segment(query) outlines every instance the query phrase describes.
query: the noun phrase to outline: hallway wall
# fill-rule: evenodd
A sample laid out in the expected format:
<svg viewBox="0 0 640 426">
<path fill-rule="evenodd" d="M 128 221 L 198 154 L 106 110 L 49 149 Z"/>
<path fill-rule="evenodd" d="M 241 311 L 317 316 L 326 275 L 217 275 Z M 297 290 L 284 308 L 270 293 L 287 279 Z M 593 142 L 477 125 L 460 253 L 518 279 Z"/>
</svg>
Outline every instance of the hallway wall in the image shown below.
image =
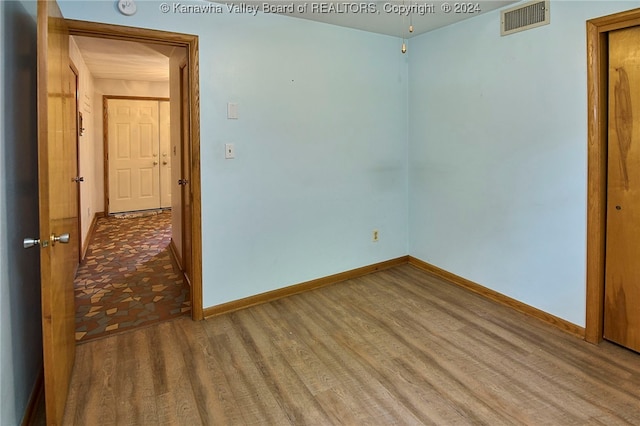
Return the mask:
<svg viewBox="0 0 640 426">
<path fill-rule="evenodd" d="M 80 183 L 80 217 L 82 229 L 81 240 L 81 247 L 85 246 L 87 237 L 96 212 L 100 212 L 99 205 L 103 203 L 99 196 L 103 192 L 99 185 L 103 180 L 100 171 L 96 166 L 96 157 L 102 138 L 93 124 L 96 115 L 102 115 L 99 106 L 94 105 L 94 80 L 73 38 L 70 38 L 70 57 L 79 74 L 78 95 L 78 111 L 83 114 L 83 126 L 85 130 L 79 138 L 78 154 L 79 158 L 79 176 L 84 177 L 84 182 Z"/>
</svg>

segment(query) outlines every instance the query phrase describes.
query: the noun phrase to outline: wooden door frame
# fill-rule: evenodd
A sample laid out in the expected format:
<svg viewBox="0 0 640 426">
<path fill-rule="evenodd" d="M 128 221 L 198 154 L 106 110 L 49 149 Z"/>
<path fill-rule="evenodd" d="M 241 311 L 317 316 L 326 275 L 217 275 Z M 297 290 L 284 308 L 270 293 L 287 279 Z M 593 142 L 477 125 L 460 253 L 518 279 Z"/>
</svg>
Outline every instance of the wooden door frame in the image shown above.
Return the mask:
<svg viewBox="0 0 640 426">
<path fill-rule="evenodd" d="M 192 156 L 189 177 L 193 192 L 193 196 L 191 213 L 192 231 L 191 235 L 192 247 L 191 269 L 192 273 L 191 282 L 191 316 L 193 320 L 203 320 L 202 283 L 202 247 L 200 155 L 200 117 L 199 62 L 199 41 L 198 36 L 171 32 L 82 21 L 66 19 L 71 36 L 84 36 L 108 39 L 160 44 L 169 46 L 182 47 L 187 50 L 190 82 L 190 144 Z"/>
<path fill-rule="evenodd" d="M 187 151 L 190 163 L 192 156 L 191 151 L 185 149 L 188 145 L 184 143 L 185 115 L 183 111 L 183 107 L 185 103 L 185 97 L 188 104 L 190 98 L 184 89 L 185 82 L 184 79 L 187 78 L 186 84 L 189 85 L 188 76 L 185 77 L 185 68 L 188 73 L 188 63 L 186 59 L 180 62 L 178 67 L 180 74 L 179 78 L 180 84 L 180 108 L 181 112 L 180 119 L 180 151 L 181 149 L 180 175 L 183 180 L 184 178 L 185 151 Z M 192 205 L 191 189 L 189 185 L 181 187 L 181 225 L 184 231 L 187 227 L 187 216 L 190 212 Z M 191 272 L 188 263 L 185 259 L 192 259 L 193 255 L 191 248 L 191 241 L 187 241 L 183 234 L 181 248 L 181 260 L 183 267 L 183 271 L 184 279 L 191 285 Z M 189 221 L 189 229 L 192 229 L 192 223 Z"/>
<path fill-rule="evenodd" d="M 586 291 L 586 317 L 585 340 L 596 344 L 603 341 L 606 237 L 607 169 L 608 123 L 608 32 L 640 25 L 640 8 L 587 21 L 587 83 L 588 105 L 588 173 L 587 196 L 587 250 Z"/>
<path fill-rule="evenodd" d="M 75 130 L 77 173 L 77 177 L 80 177 L 81 173 L 80 168 L 81 163 L 80 156 L 80 126 L 79 113 L 80 113 L 78 97 L 79 91 L 79 84 L 80 78 L 78 69 L 70 59 L 69 66 L 75 76 L 75 85 L 74 89 L 75 103 L 75 121 L 76 125 Z M 78 261 L 82 262 L 84 255 L 83 249 L 84 243 L 82 240 L 82 228 L 81 183 L 76 181 L 77 187 L 78 211 L 78 247 L 79 251 L 78 256 Z"/>
<path fill-rule="evenodd" d="M 103 129 L 103 190 L 105 214 L 110 214 L 109 205 L 109 148 L 108 115 L 108 100 L 121 100 L 144 101 L 170 101 L 170 98 L 160 97 L 127 96 L 111 95 L 103 95 L 102 99 Z"/>
</svg>

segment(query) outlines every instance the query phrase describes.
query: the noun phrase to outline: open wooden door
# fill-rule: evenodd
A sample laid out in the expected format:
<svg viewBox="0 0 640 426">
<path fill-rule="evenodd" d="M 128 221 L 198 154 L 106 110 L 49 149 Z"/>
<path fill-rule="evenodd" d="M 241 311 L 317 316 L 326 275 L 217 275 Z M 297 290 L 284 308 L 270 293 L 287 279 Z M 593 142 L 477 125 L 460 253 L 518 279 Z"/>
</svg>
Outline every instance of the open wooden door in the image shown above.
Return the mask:
<svg viewBox="0 0 640 426">
<path fill-rule="evenodd" d="M 73 279 L 78 265 L 78 230 L 77 185 L 74 180 L 77 175 L 76 148 L 74 115 L 75 107 L 73 74 L 69 67 L 69 33 L 56 1 L 38 0 L 38 127 L 39 173 L 39 201 L 43 343 L 46 410 L 47 423 L 51 425 L 60 424 L 63 417 L 71 373 L 75 358 L 75 332 Z"/>
</svg>

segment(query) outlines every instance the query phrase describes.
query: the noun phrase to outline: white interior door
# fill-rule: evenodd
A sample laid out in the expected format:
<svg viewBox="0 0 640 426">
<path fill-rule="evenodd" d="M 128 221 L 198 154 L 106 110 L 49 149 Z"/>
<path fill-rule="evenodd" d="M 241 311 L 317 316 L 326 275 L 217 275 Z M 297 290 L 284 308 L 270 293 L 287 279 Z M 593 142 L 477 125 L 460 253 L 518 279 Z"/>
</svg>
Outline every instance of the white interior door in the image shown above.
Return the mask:
<svg viewBox="0 0 640 426">
<path fill-rule="evenodd" d="M 160 206 L 162 208 L 169 208 L 172 206 L 171 191 L 171 155 L 170 106 L 170 101 L 159 101 L 159 120 L 160 142 Z"/>
<path fill-rule="evenodd" d="M 159 144 L 160 140 L 159 121 L 159 101 L 132 100 L 126 99 L 107 99 L 108 119 L 109 203 L 109 213 L 154 209 L 160 208 L 160 173 Z"/>
</svg>

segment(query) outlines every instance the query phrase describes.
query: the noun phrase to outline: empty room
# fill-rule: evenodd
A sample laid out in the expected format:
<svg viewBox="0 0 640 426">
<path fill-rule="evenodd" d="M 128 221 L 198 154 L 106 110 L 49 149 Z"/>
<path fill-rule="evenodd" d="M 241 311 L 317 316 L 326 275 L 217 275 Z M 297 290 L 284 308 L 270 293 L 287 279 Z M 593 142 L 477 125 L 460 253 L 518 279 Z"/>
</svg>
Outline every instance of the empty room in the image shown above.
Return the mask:
<svg viewBox="0 0 640 426">
<path fill-rule="evenodd" d="M 2 3 L 3 43 L 3 163 L 8 165 L 2 175 L 3 234 L 2 315 L 2 425 L 45 423 L 74 425 L 165 424 L 247 425 L 408 424 L 640 424 L 640 265 L 637 261 L 640 216 L 635 214 L 636 147 L 640 85 L 640 1 L 323 2 L 99 1 L 58 0 L 54 2 L 15 1 Z M 177 48 L 182 59 L 170 63 L 170 89 L 162 93 L 173 118 L 167 159 L 175 173 L 167 177 L 173 195 L 185 190 L 189 209 L 170 209 L 190 225 L 170 239 L 186 257 L 179 264 L 190 286 L 186 315 L 75 344 L 76 332 L 56 288 L 69 284 L 58 269 L 62 251 L 83 248 L 71 231 L 66 245 L 63 228 L 88 212 L 60 201 L 54 187 L 61 166 L 50 158 L 56 148 L 72 164 L 78 157 L 63 150 L 66 90 L 58 71 L 69 64 L 69 37 L 100 37 L 120 42 L 153 43 L 169 58 Z M 102 150 L 102 134 L 80 141 L 80 149 Z M 103 113 L 96 91 L 92 111 L 77 110 L 85 117 Z M 30 202 L 26 224 L 12 204 Z M 82 186 L 104 178 L 98 165 Z M 12 253 L 29 236 L 37 247 Z M 11 113 L 9 104 L 28 105 Z M 28 148 L 12 148 L 18 139 Z"/>
</svg>

